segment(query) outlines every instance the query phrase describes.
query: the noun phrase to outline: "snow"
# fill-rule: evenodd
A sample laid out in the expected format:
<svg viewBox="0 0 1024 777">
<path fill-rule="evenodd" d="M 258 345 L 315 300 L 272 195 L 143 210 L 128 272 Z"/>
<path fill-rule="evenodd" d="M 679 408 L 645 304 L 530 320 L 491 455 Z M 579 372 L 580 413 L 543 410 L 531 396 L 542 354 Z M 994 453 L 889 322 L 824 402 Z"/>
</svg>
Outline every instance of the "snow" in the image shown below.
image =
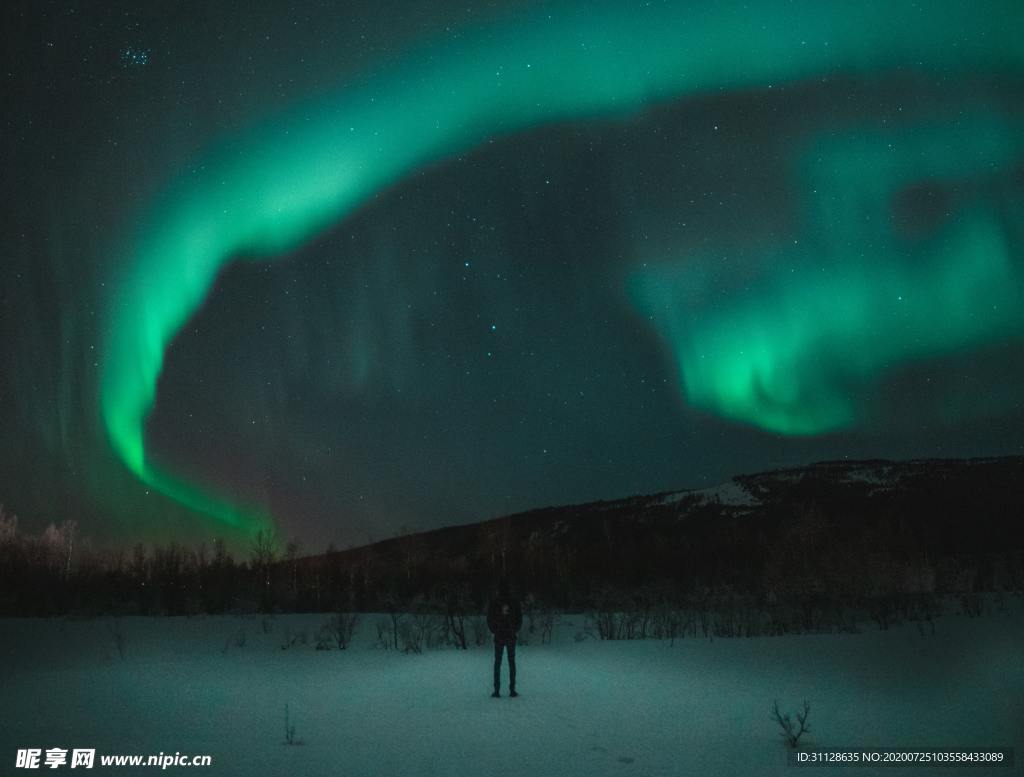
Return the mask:
<svg viewBox="0 0 1024 777">
<path fill-rule="evenodd" d="M 375 616 L 364 616 L 352 647 L 345 651 L 315 651 L 311 644 L 281 650 L 284 630 L 315 632 L 328 615 L 277 615 L 268 634 L 259 617 L 121 618 L 127 641 L 125 659 L 118 658 L 108 620 L 0 619 L 0 660 L 5 668 L 0 688 L 0 758 L 11 774 L 16 748 L 95 747 L 98 753 L 210 753 L 214 764 L 200 773 L 218 775 L 327 775 L 412 777 L 416 775 L 633 775 L 791 775 L 777 728 L 768 718 L 773 698 L 791 712 L 806 698 L 811 704 L 809 745 L 875 747 L 971 746 L 1012 747 L 1024 758 L 1024 607 L 1015 599 L 1008 612 L 972 619 L 950 614 L 936 621 L 937 636 L 921 636 L 914 624 L 854 634 L 704 640 L 616 642 L 575 641 L 584 624 L 582 615 L 563 615 L 551 645 L 521 645 L 518 651 L 520 699 L 490 699 L 491 647 L 462 652 L 447 648 L 412 656 L 373 648 Z M 302 745 L 283 744 L 285 703 Z M 1015 770 L 975 768 L 967 773 L 1009 775 Z M 895 774 L 888 769 L 856 768 L 856 775 Z M 233 637 L 244 628 L 247 644 L 237 648 Z"/>
<path fill-rule="evenodd" d="M 891 485 L 893 481 L 892 477 L 890 473 L 891 468 L 853 468 L 844 472 L 843 479 L 849 482 L 859 482 L 874 485 Z"/>
<path fill-rule="evenodd" d="M 759 500 L 752 496 L 744 486 L 734 480 L 730 480 L 716 487 L 697 492 L 709 502 L 717 502 L 724 505 L 737 506 L 755 506 L 759 504 Z"/>
<path fill-rule="evenodd" d="M 754 507 L 760 504 L 760 500 L 755 497 L 741 484 L 733 479 L 717 486 L 705 489 L 676 492 L 667 496 L 662 499 L 662 504 L 669 504 L 676 503 L 685 499 L 696 499 L 706 503 L 718 503 L 723 505 L 739 507 Z"/>
</svg>

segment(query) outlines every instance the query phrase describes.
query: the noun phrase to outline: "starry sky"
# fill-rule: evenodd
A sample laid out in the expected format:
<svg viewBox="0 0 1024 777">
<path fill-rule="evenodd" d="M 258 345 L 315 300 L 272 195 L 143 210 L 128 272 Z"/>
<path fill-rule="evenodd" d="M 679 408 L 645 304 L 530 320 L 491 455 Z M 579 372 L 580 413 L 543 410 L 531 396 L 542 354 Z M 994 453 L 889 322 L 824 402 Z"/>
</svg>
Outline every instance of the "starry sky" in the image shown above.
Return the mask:
<svg viewBox="0 0 1024 777">
<path fill-rule="evenodd" d="M 3 12 L 3 229 L 0 238 L 0 501 L 29 527 L 72 517 L 92 536 L 119 539 L 242 540 L 269 524 L 312 548 L 346 545 L 543 506 L 714 484 L 734 474 L 833 458 L 965 456 L 1022 452 L 1024 359 L 1024 12 L 1017 2 L 910 2 L 418 3 L 12 3 Z"/>
</svg>

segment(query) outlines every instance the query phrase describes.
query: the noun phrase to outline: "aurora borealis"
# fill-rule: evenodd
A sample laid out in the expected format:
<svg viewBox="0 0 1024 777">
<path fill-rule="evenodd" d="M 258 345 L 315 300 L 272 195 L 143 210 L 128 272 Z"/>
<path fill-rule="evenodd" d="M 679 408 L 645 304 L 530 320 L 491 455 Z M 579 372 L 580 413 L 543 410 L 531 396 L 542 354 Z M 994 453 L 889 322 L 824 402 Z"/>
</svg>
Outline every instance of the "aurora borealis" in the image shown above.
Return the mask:
<svg viewBox="0 0 1024 777">
<path fill-rule="evenodd" d="M 978 455 L 1019 450 L 1022 306 L 1021 133 L 1024 16 L 1018 3 L 766 3 L 525 4 L 497 9 L 369 7 L 309 9 L 302 18 L 272 4 L 250 19 L 240 5 L 211 12 L 204 33 L 170 10 L 115 8 L 92 20 L 60 4 L 11 19 L 27 49 L 13 66 L 27 85 L 15 98 L 10 164 L 28 197 L 10 190 L 4 277 L 4 418 L 19 440 L 0 462 L 19 512 L 84 511 L 115 533 L 248 533 L 272 519 L 296 535 L 352 541 L 552 503 L 682 487 L 745 470 L 838 456 Z M 48 89 L 76 95 L 60 108 L 40 95 Z M 67 61 L 39 62 L 59 45 L 75 52 Z M 146 51 L 146 59 L 124 66 L 126 51 Z M 91 65 L 70 69 L 88 49 Z"/>
<path fill-rule="evenodd" d="M 937 129 L 925 126 L 903 133 L 859 132 L 802 152 L 813 160 L 804 164 L 805 190 L 811 190 L 804 243 L 777 249 L 769 260 L 773 266 L 789 268 L 789 277 L 765 279 L 756 295 L 742 294 L 707 310 L 692 274 L 708 272 L 705 266 L 692 263 L 669 264 L 657 274 L 640 274 L 638 297 L 663 328 L 679 361 L 682 382 L 689 400 L 734 418 L 787 434 L 815 434 L 863 421 L 855 383 L 876 379 L 890 365 L 1017 336 L 1024 328 L 1024 286 L 1007 241 L 1006 219 L 1019 219 L 1020 198 L 988 191 L 975 202 L 961 205 L 956 218 L 937 227 L 927 239 L 901 240 L 887 216 L 890 201 L 902 188 L 929 175 L 942 181 L 970 180 L 993 169 L 1010 169 L 1021 154 L 1018 126 L 961 117 L 953 127 Z M 891 150 L 898 145 L 913 148 L 914 154 L 898 155 Z"/>
</svg>

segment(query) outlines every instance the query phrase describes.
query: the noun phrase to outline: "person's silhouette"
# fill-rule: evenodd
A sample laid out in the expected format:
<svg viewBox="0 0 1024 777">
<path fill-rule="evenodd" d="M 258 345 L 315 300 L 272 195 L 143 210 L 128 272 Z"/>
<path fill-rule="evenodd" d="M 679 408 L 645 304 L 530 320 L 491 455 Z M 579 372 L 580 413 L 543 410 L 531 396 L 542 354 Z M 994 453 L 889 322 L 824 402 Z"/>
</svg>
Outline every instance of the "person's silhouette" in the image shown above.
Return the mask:
<svg viewBox="0 0 1024 777">
<path fill-rule="evenodd" d="M 488 626 L 494 637 L 495 658 L 494 663 L 494 691 L 492 696 L 496 698 L 500 696 L 500 671 L 503 649 L 507 652 L 509 668 L 509 685 L 511 697 L 517 697 L 515 651 L 517 634 L 522 624 L 522 613 L 519 601 L 511 595 L 508 581 L 503 579 L 499 585 L 497 596 L 490 602 L 487 615 Z"/>
</svg>

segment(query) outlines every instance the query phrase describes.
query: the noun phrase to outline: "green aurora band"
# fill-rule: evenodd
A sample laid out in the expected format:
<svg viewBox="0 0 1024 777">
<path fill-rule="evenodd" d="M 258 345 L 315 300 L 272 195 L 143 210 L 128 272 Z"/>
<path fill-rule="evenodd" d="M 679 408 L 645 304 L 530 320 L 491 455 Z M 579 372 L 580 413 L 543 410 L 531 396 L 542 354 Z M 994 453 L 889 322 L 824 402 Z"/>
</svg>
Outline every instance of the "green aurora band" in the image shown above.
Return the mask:
<svg viewBox="0 0 1024 777">
<path fill-rule="evenodd" d="M 784 434 L 818 434 L 862 422 L 864 387 L 891 366 L 982 345 L 996 338 L 1024 334 L 1024 285 L 1007 239 L 1006 221 L 1022 227 L 1020 197 L 978 196 L 923 240 L 898 235 L 886 210 L 895 194 L 915 181 L 979 181 L 993 170 L 1006 170 L 1023 157 L 1024 132 L 994 117 L 961 117 L 954 126 L 920 126 L 904 134 L 865 129 L 813 145 L 795 165 L 805 183 L 805 230 L 797 245 L 764 252 L 761 261 L 777 271 L 755 289 L 713 296 L 713 310 L 707 310 L 709 285 L 720 290 L 729 280 L 708 275 L 715 262 L 685 261 L 666 263 L 632 276 L 632 292 L 639 307 L 653 320 L 675 356 L 688 401 L 722 415 Z"/>
<path fill-rule="evenodd" d="M 747 88 L 836 72 L 865 74 L 899 67 L 933 72 L 996 72 L 1017 74 L 1024 70 L 1022 12 L 1019 0 L 903 2 L 857 2 L 700 3 L 636 8 L 612 4 L 538 8 L 534 16 L 469 31 L 461 38 L 412 51 L 407 58 L 331 96 L 300 103 L 278 118 L 257 124 L 218 144 L 155 199 L 118 246 L 121 268 L 104 311 L 99 411 L 113 451 L 141 481 L 192 509 L 246 533 L 268 524 L 262 509 L 241 507 L 160 470 L 147 455 L 143 428 L 154 401 L 166 347 L 202 303 L 221 268 L 238 257 L 270 259 L 291 251 L 415 168 L 492 138 L 553 121 L 628 115 L 649 103 L 724 89 Z M 982 208 L 953 231 L 931 270 L 914 279 L 886 269 L 889 249 L 880 250 L 868 271 L 833 276 L 826 284 L 843 288 L 827 302 L 842 321 L 815 333 L 824 306 L 818 281 L 778 282 L 762 292 L 770 301 L 720 309 L 688 335 L 664 299 L 679 279 L 642 278 L 634 288 L 641 307 L 658 306 L 657 320 L 678 359 L 688 396 L 694 403 L 770 429 L 798 433 L 833 428 L 853 421 L 854 410 L 835 385 L 834 369 L 818 372 L 816 352 L 840 346 L 857 353 L 850 372 L 867 377 L 895 359 L 969 345 L 987 332 L 1019 324 L 1016 287 L 1008 281 L 1007 250 L 989 213 Z M 951 290 L 964 271 L 1011 309 L 998 321 L 961 331 L 966 316 L 950 316 L 917 351 L 900 345 L 925 330 L 928 309 L 971 304 L 974 293 Z M 893 290 L 912 286 L 916 295 L 907 331 L 875 353 Z M 997 134 L 993 163 L 1004 164 L 1015 152 L 1007 130 Z M 883 190 L 916 171 L 898 168 L 881 176 Z M 840 149 L 837 164 L 859 165 L 857 148 Z M 966 168 L 974 171 L 983 151 Z"/>
</svg>

